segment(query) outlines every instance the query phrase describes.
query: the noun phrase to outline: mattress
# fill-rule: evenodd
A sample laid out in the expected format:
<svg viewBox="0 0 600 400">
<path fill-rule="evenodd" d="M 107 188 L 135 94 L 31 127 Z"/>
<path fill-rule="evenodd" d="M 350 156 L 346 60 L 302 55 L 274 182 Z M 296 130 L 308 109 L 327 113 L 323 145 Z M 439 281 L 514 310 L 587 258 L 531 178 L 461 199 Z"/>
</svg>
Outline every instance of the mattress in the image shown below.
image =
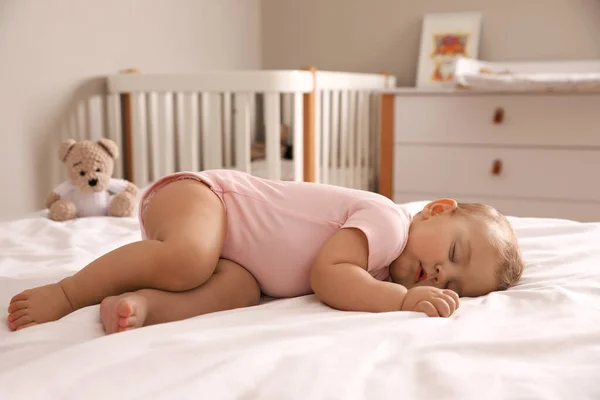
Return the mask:
<svg viewBox="0 0 600 400">
<path fill-rule="evenodd" d="M 531 92 L 596 92 L 600 90 L 600 71 L 580 72 L 526 72 L 512 71 L 496 64 L 463 57 L 458 57 L 455 64 L 454 81 L 459 87 L 477 90 L 504 91 Z"/>
<path fill-rule="evenodd" d="M 107 251 L 140 238 L 136 219 L 97 217 L 62 223 L 51 222 L 42 211 L 19 219 L 0 223 L 0 304 L 0 373 L 0 399 L 174 399 L 191 398 L 214 399 L 469 399 L 600 399 L 600 224 L 548 219 L 512 218 L 528 265 L 521 283 L 513 289 L 479 298 L 463 298 L 457 313 L 449 319 L 433 319 L 418 313 L 402 312 L 375 314 L 335 311 L 318 302 L 313 295 L 290 299 L 265 301 L 257 307 L 228 311 L 106 336 L 98 319 L 98 305 L 82 309 L 58 321 L 10 333 L 5 323 L 8 300 L 21 290 L 56 280 L 74 272 Z M 414 210 L 423 204 L 411 203 Z"/>
</svg>

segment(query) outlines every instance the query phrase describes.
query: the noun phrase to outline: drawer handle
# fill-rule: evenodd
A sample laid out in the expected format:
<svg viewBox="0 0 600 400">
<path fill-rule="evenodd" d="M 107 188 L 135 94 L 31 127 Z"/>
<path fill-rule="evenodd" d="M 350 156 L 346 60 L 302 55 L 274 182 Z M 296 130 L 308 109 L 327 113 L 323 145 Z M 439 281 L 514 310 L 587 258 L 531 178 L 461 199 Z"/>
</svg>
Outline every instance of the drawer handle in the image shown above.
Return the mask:
<svg viewBox="0 0 600 400">
<path fill-rule="evenodd" d="M 494 124 L 499 124 L 503 122 L 504 116 L 504 111 L 502 107 L 498 107 L 495 111 L 493 120 Z"/>
<path fill-rule="evenodd" d="M 501 174 L 503 166 L 502 161 L 497 159 L 498 160 L 494 160 L 492 167 L 492 171 L 491 171 L 493 175 L 497 176 Z"/>
</svg>

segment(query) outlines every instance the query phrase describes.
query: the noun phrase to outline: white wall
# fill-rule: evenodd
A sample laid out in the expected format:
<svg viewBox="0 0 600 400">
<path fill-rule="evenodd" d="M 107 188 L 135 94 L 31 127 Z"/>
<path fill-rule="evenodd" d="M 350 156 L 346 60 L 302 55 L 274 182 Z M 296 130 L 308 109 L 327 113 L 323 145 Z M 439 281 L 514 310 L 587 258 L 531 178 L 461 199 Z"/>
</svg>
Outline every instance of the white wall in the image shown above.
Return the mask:
<svg viewBox="0 0 600 400">
<path fill-rule="evenodd" d="M 83 90 L 97 91 L 102 88 L 91 78 L 114 73 L 133 66 L 145 72 L 191 72 L 203 69 L 260 68 L 260 0 L 0 0 L 0 218 L 13 217 L 40 208 L 48 190 L 52 189 L 46 169 L 51 157 L 55 157 L 55 134 L 75 94 Z"/>
<path fill-rule="evenodd" d="M 492 61 L 503 60 L 543 60 L 600 58 L 600 0 L 594 0 L 320 0 L 262 0 L 262 30 L 263 64 L 264 68 L 297 68 L 310 65 L 318 68 L 364 72 L 390 72 L 398 78 L 398 85 L 414 85 L 416 74 L 422 18 L 424 13 L 441 12 L 482 11 L 483 17 L 480 46 L 480 58 Z"/>
</svg>

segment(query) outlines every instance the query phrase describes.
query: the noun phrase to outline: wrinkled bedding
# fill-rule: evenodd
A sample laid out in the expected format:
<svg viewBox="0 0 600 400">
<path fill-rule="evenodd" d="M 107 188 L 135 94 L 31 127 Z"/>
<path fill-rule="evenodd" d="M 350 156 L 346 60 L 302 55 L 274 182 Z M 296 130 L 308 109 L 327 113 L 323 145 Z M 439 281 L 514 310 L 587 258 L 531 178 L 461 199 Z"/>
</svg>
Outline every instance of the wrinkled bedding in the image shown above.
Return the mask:
<svg viewBox="0 0 600 400">
<path fill-rule="evenodd" d="M 0 224 L 0 335 L 0 399 L 174 399 L 191 398 L 214 399 L 478 399 L 600 399 L 600 224 L 585 224 L 561 220 L 512 218 L 528 265 L 520 285 L 508 291 L 472 299 L 464 298 L 457 313 L 449 319 L 432 319 L 416 312 L 373 314 L 338 312 L 321 304 L 312 296 L 270 301 L 255 307 L 207 315 L 181 321 L 105 336 L 98 317 L 98 306 L 84 308 L 58 321 L 12 333 L 5 324 L 7 303 L 13 295 L 28 287 L 53 281 L 73 272 L 107 251 L 140 238 L 136 219 L 102 217 L 83 219 L 62 224 L 47 220 L 43 212 Z"/>
</svg>

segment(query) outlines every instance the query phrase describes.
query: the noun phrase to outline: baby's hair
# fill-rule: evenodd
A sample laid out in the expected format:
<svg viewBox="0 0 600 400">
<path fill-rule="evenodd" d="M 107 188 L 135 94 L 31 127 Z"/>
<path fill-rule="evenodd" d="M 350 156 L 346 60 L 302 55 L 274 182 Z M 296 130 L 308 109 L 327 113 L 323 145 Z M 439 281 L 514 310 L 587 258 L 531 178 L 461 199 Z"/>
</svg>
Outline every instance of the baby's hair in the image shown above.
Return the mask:
<svg viewBox="0 0 600 400">
<path fill-rule="evenodd" d="M 491 243 L 497 254 L 499 264 L 498 267 L 498 285 L 497 290 L 502 291 L 514 286 L 521 278 L 523 272 L 524 266 L 516 235 L 508 219 L 494 208 L 485 204 L 479 203 L 459 203 L 454 214 L 470 217 L 480 218 L 490 226 Z"/>
</svg>

